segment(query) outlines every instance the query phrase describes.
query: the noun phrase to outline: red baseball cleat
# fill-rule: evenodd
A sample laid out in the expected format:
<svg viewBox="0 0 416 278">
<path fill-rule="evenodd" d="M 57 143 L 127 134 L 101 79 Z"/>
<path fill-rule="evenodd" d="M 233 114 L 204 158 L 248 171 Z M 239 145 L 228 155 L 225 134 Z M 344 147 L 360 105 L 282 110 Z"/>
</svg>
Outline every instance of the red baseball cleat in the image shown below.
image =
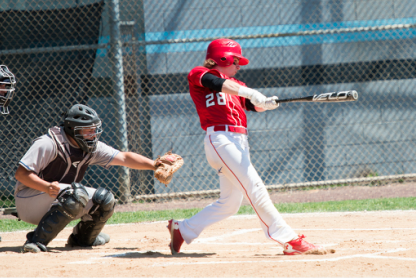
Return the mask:
<svg viewBox="0 0 416 278">
<path fill-rule="evenodd" d="M 184 241 L 180 232 L 179 228 L 179 224 L 177 220 L 172 219 L 167 222 L 169 223 L 167 227 L 169 229 L 171 236 L 171 241 L 169 246 L 170 246 L 171 251 L 172 255 L 178 254 L 180 251 L 180 249 Z"/>
<path fill-rule="evenodd" d="M 323 255 L 327 253 L 327 250 L 323 247 L 309 243 L 306 241 L 302 239 L 306 237 L 305 236 L 300 234 L 298 238 L 288 242 L 284 244 L 284 252 L 283 250 L 284 255 L 300 255 L 305 254 Z"/>
</svg>

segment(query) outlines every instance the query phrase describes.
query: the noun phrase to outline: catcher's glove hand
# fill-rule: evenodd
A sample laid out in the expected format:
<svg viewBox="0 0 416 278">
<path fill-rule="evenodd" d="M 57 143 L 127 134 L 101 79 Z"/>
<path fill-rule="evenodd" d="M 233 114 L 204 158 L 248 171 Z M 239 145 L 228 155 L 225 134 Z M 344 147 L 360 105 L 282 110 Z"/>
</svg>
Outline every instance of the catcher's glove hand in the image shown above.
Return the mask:
<svg viewBox="0 0 416 278">
<path fill-rule="evenodd" d="M 184 163 L 183 159 L 180 155 L 176 154 L 172 154 L 171 150 L 162 156 L 157 158 L 154 165 L 156 169 L 155 172 L 155 176 L 159 181 L 167 186 L 171 180 L 173 176 L 173 175 Z"/>
</svg>

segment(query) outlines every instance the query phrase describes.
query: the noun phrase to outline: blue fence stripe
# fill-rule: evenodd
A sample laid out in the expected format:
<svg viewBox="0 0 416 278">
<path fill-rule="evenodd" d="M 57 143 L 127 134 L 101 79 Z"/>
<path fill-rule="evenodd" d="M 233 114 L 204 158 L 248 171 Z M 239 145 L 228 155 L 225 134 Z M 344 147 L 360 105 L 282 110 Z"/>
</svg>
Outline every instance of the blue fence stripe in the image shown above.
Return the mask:
<svg viewBox="0 0 416 278">
<path fill-rule="evenodd" d="M 279 25 L 275 26 L 248 27 L 215 29 L 208 29 L 177 31 L 163 32 L 150 32 L 145 34 L 145 39 L 147 42 L 156 41 L 162 41 L 172 39 L 193 39 L 209 37 L 223 37 L 247 35 L 257 35 L 279 33 L 292 33 L 305 31 L 322 30 L 334 30 L 348 28 L 371 27 L 379 27 L 387 25 L 408 24 L 416 24 L 416 18 L 402 18 L 400 19 L 392 19 L 361 21 L 351 21 L 324 23 L 308 24 Z M 378 31 L 359 31 L 352 33 L 284 37 L 255 39 L 250 39 L 238 40 L 244 49 L 250 48 L 273 47 L 316 44 L 339 43 L 344 43 L 366 41 L 373 41 L 411 39 L 416 37 L 416 28 L 402 29 Z M 169 53 L 178 52 L 205 51 L 207 46 L 208 42 L 196 42 L 194 43 L 179 43 L 160 45 L 146 45 L 146 53 Z M 109 36 L 104 36 L 99 38 L 99 43 L 105 43 L 109 42 Z M 97 49 L 97 55 L 102 56 L 106 55 L 107 49 Z M 122 38 L 127 42 L 131 36 L 126 36 Z"/>
</svg>

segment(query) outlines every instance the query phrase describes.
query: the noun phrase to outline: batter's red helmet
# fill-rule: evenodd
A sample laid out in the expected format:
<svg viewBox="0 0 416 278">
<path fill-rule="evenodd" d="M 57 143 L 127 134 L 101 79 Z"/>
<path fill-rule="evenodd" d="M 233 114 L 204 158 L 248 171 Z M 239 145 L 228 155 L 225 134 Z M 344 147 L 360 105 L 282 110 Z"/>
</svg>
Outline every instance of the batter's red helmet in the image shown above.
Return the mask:
<svg viewBox="0 0 416 278">
<path fill-rule="evenodd" d="M 227 67 L 233 64 L 234 60 L 233 56 L 234 57 L 240 58 L 239 65 L 243 66 L 248 64 L 249 60 L 242 56 L 242 50 L 240 45 L 236 41 L 229 39 L 216 39 L 210 43 L 207 49 L 206 59 L 211 59 L 215 61 L 219 66 Z"/>
</svg>

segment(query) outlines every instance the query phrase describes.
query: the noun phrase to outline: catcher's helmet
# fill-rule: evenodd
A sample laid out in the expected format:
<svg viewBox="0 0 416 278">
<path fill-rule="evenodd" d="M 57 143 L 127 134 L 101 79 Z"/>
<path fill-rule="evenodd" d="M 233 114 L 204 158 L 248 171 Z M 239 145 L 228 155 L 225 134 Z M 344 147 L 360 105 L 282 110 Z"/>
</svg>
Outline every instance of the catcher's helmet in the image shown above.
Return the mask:
<svg viewBox="0 0 416 278">
<path fill-rule="evenodd" d="M 239 43 L 233 40 L 224 38 L 222 39 L 216 39 L 210 43 L 207 49 L 206 59 L 211 59 L 216 62 L 219 66 L 226 67 L 231 66 L 234 62 L 234 57 L 240 58 L 239 65 L 243 66 L 248 64 L 249 60 L 242 56 L 242 49 Z"/>
<path fill-rule="evenodd" d="M 65 113 L 64 123 L 63 124 L 65 132 L 70 136 L 75 139 L 81 149 L 86 152 L 91 153 L 95 152 L 98 143 L 99 137 L 102 132 L 101 122 L 96 111 L 89 107 L 85 105 L 80 104 L 76 104 L 70 108 L 68 112 Z"/>
<path fill-rule="evenodd" d="M 0 65 L 0 113 L 3 114 L 9 114 L 9 111 L 8 106 L 10 103 L 13 97 L 15 89 L 16 82 L 15 77 L 11 71 L 4 65 Z"/>
</svg>

